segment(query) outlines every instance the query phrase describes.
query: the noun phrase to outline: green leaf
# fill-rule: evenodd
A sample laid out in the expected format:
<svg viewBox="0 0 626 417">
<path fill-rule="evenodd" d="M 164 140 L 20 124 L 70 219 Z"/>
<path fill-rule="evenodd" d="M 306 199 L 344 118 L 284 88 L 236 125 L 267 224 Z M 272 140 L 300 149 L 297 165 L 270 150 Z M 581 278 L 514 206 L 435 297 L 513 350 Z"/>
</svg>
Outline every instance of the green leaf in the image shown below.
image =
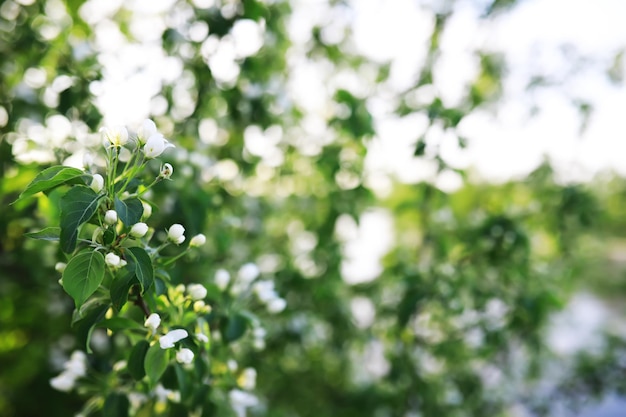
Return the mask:
<svg viewBox="0 0 626 417">
<path fill-rule="evenodd" d="M 69 190 L 61 199 L 61 218 L 60 222 L 61 230 L 60 237 L 61 249 L 66 253 L 70 253 L 75 249 L 78 235 L 78 227 L 89 220 L 97 210 L 99 199 L 103 196 L 98 196 L 91 188 L 84 186 L 76 186 Z"/>
<path fill-rule="evenodd" d="M 144 365 L 146 354 L 149 348 L 149 342 L 145 340 L 140 340 L 132 349 L 130 353 L 127 366 L 128 370 L 132 377 L 136 380 L 141 380 L 146 374 Z"/>
<path fill-rule="evenodd" d="M 126 395 L 118 393 L 110 393 L 107 397 L 104 403 L 103 409 L 102 413 L 103 417 L 128 417 L 129 413 L 129 407 L 130 403 Z"/>
<path fill-rule="evenodd" d="M 144 364 L 145 371 L 153 387 L 157 383 L 165 371 L 169 361 L 169 350 L 160 348 L 159 342 L 149 348 L 146 354 Z"/>
<path fill-rule="evenodd" d="M 143 293 L 150 288 L 154 280 L 154 270 L 151 258 L 143 248 L 137 247 L 131 247 L 126 250 L 129 256 L 128 262 L 130 271 L 134 268 L 135 274 L 142 288 L 142 293 Z"/>
<path fill-rule="evenodd" d="M 114 332 L 122 331 L 127 330 L 139 330 L 143 332 L 146 329 L 143 325 L 133 320 L 123 317 L 113 317 L 98 323 L 98 327 L 106 328 Z"/>
<path fill-rule="evenodd" d="M 245 332 L 247 328 L 248 320 L 241 314 L 237 313 L 226 321 L 226 325 L 222 329 L 222 334 L 226 342 L 232 342 L 240 338 Z"/>
<path fill-rule="evenodd" d="M 59 239 L 61 229 L 58 227 L 49 227 L 37 232 L 33 232 L 25 233 L 24 235 L 29 238 L 41 240 L 54 241 L 58 241 Z"/>
<path fill-rule="evenodd" d="M 12 203 L 13 204 L 19 201 L 27 198 L 41 191 L 46 191 L 58 186 L 85 174 L 82 170 L 70 167 L 60 166 L 54 166 L 44 170 L 37 175 L 20 195 L 17 200 Z"/>
<path fill-rule="evenodd" d="M 111 301 L 114 307 L 118 311 L 120 311 L 122 307 L 126 304 L 130 288 L 138 282 L 135 278 L 135 274 L 132 272 L 120 277 L 116 277 L 112 282 L 110 288 L 110 293 Z"/>
<path fill-rule="evenodd" d="M 108 305 L 98 305 L 85 314 L 85 317 L 75 322 L 73 326 L 76 328 L 77 338 L 79 342 L 79 346 L 84 346 L 88 353 L 92 353 L 90 342 L 91 336 L 95 325 L 103 319 L 109 307 Z"/>
<path fill-rule="evenodd" d="M 104 245 L 111 245 L 114 241 L 116 237 L 116 234 L 115 227 L 107 227 L 103 234 L 102 239 Z"/>
<path fill-rule="evenodd" d="M 105 265 L 104 256 L 99 252 L 89 250 L 78 254 L 69 261 L 62 275 L 63 287 L 66 292 L 74 299 L 77 309 L 94 293 L 102 282 L 105 271 Z"/>
<path fill-rule="evenodd" d="M 116 212 L 117 212 L 120 219 L 126 226 L 131 226 L 139 222 L 143 214 L 143 206 L 141 202 L 138 198 L 132 198 L 122 201 L 116 196 L 114 202 Z"/>
</svg>

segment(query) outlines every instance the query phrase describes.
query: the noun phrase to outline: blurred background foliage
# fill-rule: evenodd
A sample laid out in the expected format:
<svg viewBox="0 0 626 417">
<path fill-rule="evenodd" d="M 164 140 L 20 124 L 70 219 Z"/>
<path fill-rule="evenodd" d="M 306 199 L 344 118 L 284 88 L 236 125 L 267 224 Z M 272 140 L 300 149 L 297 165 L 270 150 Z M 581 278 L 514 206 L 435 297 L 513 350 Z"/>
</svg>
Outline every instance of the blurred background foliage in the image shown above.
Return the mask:
<svg viewBox="0 0 626 417">
<path fill-rule="evenodd" d="M 268 332 L 264 351 L 234 341 L 229 355 L 258 371 L 257 393 L 264 402 L 249 415 L 286 416 L 491 416 L 550 415 L 556 406 L 579 404 L 624 390 L 624 333 L 611 326 L 592 348 L 565 355 L 554 350 L 548 341 L 555 313 L 565 308 L 576 294 L 596 293 L 607 310 L 623 313 L 626 224 L 622 215 L 626 186 L 621 178 L 606 176 L 585 184 L 561 184 L 547 161 L 525 178 L 496 184 L 473 180 L 472 172 L 449 166 L 435 143 L 415 135 L 414 157 L 436 163 L 438 173 L 456 174 L 463 182 L 454 191 L 444 191 L 431 180 L 408 184 L 391 179 L 382 192 L 370 183 L 365 165 L 377 127 L 368 103 L 369 92 L 386 94 L 390 65 L 365 59 L 352 47 L 348 26 L 335 42 L 322 27 L 312 26 L 308 42 L 294 44 L 287 31 L 293 5 L 286 1 L 173 1 L 164 28 L 151 41 L 180 68 L 175 77 L 164 77 L 154 92 L 150 115 L 178 147 L 172 155 L 175 181 L 160 185 L 153 196 L 158 208 L 151 226 L 163 228 L 182 222 L 190 235 L 203 232 L 209 239 L 200 256 L 186 257 L 172 274 L 181 282 L 212 283 L 215 271 L 222 267 L 234 274 L 242 264 L 255 261 L 289 304 L 279 316 L 259 315 Z M 0 416 L 71 416 L 80 409 L 80 395 L 54 392 L 49 385 L 61 357 L 75 346 L 70 325 L 71 302 L 58 284 L 54 264 L 62 258 L 54 246 L 24 238 L 23 234 L 56 222 L 55 195 L 9 205 L 40 170 L 79 153 L 103 122 L 97 103 L 104 65 L 98 54 L 107 36 L 119 35 L 129 42 L 140 42 L 131 24 L 135 11 L 118 4 L 108 12 L 109 33 L 92 23 L 96 0 L 5 0 L 0 6 L 0 243 Z M 432 7 L 434 22 L 427 55 L 413 87 L 387 98 L 392 113 L 402 118 L 418 114 L 456 136 L 460 147 L 472 146 L 455 132 L 460 122 L 474 110 L 497 108 L 507 63 L 504 57 L 491 50 L 476 50 L 480 68 L 458 106 L 448 107 L 438 96 L 420 95 L 438 76 L 439 40 L 455 10 L 455 1 Z M 333 105 L 316 118 L 286 89 L 300 61 L 369 81 L 365 93 L 329 82 L 326 92 Z M 238 57 L 227 74 L 211 58 L 239 21 L 253 21 L 263 28 L 263 47 Z M 515 7 L 516 0 L 475 2 L 486 21 Z M 246 313 L 254 302 L 228 305 L 214 292 L 214 308 Z M 345 10 L 350 4 L 332 0 L 329 5 Z M 363 230 L 367 222 L 389 226 Z"/>
</svg>

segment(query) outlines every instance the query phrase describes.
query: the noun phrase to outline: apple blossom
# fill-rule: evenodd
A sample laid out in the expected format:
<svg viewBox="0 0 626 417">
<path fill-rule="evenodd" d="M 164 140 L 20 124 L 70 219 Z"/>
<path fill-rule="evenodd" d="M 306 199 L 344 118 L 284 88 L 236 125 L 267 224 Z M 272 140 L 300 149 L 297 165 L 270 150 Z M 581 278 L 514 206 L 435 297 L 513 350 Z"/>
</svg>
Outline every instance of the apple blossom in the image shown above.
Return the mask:
<svg viewBox="0 0 626 417">
<path fill-rule="evenodd" d="M 184 233 L 185 229 L 182 225 L 178 224 L 173 224 L 168 230 L 168 239 L 173 242 L 177 244 L 177 245 L 182 243 L 185 239 Z"/>
<path fill-rule="evenodd" d="M 105 147 L 120 147 L 124 145 L 128 142 L 128 132 L 125 127 L 117 126 L 119 127 L 110 128 L 104 127 L 100 129 Z"/>
<path fill-rule="evenodd" d="M 186 290 L 187 288 L 187 293 L 188 293 L 192 300 L 201 300 L 205 298 L 207 294 L 207 290 L 203 285 L 199 284 L 188 284 Z"/>
<path fill-rule="evenodd" d="M 161 322 L 161 319 L 158 313 L 153 313 L 148 316 L 144 323 L 144 326 L 150 328 L 152 333 L 155 333 Z"/>
<path fill-rule="evenodd" d="M 206 242 L 206 238 L 204 234 L 200 234 L 193 236 L 189 244 L 189 246 L 194 247 L 196 247 L 204 245 Z"/>
<path fill-rule="evenodd" d="M 149 119 L 145 119 L 140 127 L 137 132 L 137 138 L 140 145 L 144 145 L 150 136 L 158 133 L 157 130 L 156 125 L 153 121 Z"/>
<path fill-rule="evenodd" d="M 176 354 L 176 360 L 180 363 L 186 364 L 190 364 L 194 358 L 194 354 L 190 349 L 186 348 L 181 348 Z"/>
<path fill-rule="evenodd" d="M 122 266 L 121 263 L 121 258 L 117 255 L 114 253 L 108 253 L 105 257 L 105 263 L 110 266 L 116 268 L 114 267 L 118 267 Z"/>
<path fill-rule="evenodd" d="M 133 225 L 129 233 L 131 237 L 139 238 L 143 237 L 147 232 L 148 231 L 148 227 L 146 223 L 140 222 Z"/>
<path fill-rule="evenodd" d="M 90 186 L 90 187 L 94 192 L 98 193 L 103 189 L 104 185 L 104 178 L 99 174 L 95 174 L 92 176 L 92 180 Z"/>
<path fill-rule="evenodd" d="M 143 150 L 146 157 L 150 159 L 155 158 L 161 155 L 165 149 L 175 146 L 171 144 L 159 133 L 154 133 L 149 137 L 144 146 Z"/>
<path fill-rule="evenodd" d="M 159 340 L 160 347 L 163 349 L 173 348 L 175 343 L 189 336 L 188 335 L 187 331 L 183 329 L 176 329 L 169 332 L 165 335 L 160 337 Z"/>
<path fill-rule="evenodd" d="M 107 210 L 105 214 L 104 221 L 107 225 L 112 225 L 116 224 L 118 220 L 118 216 L 116 211 L 114 210 Z"/>
</svg>

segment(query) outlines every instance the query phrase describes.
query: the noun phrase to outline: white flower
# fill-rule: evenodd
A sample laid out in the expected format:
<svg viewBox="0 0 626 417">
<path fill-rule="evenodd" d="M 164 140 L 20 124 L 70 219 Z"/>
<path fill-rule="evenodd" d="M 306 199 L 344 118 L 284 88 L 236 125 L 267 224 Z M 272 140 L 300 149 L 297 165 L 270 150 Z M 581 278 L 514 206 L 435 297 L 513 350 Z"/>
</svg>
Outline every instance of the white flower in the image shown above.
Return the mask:
<svg viewBox="0 0 626 417">
<path fill-rule="evenodd" d="M 186 364 L 190 364 L 194 358 L 194 354 L 190 349 L 186 348 L 181 348 L 176 354 L 176 360 L 180 363 Z"/>
<path fill-rule="evenodd" d="M 246 263 L 239 269 L 238 273 L 238 277 L 240 281 L 244 284 L 249 284 L 256 279 L 260 275 L 260 271 L 257 265 L 253 263 Z"/>
<path fill-rule="evenodd" d="M 161 320 L 160 316 L 156 313 L 153 313 L 148 316 L 144 323 L 144 326 L 149 328 L 153 334 L 155 333 L 157 328 L 160 326 Z"/>
<path fill-rule="evenodd" d="M 110 128 L 104 127 L 100 129 L 101 135 L 102 133 L 103 143 L 107 148 L 111 146 L 116 147 L 120 147 L 124 145 L 128 142 L 128 132 L 126 128 L 120 126 L 118 127 Z"/>
<path fill-rule="evenodd" d="M 143 237 L 147 232 L 148 231 L 148 227 L 146 223 L 140 222 L 132 226 L 132 227 L 129 233 L 132 237 L 139 238 Z"/>
<path fill-rule="evenodd" d="M 72 353 L 70 357 L 70 360 L 65 363 L 64 366 L 65 371 L 69 373 L 75 377 L 81 377 L 86 375 L 87 367 L 87 358 L 85 353 L 77 350 Z"/>
<path fill-rule="evenodd" d="M 206 238 L 204 234 L 198 234 L 194 236 L 193 236 L 189 244 L 189 246 L 194 247 L 196 247 L 204 245 L 206 242 Z"/>
<path fill-rule="evenodd" d="M 157 402 L 164 403 L 168 400 L 175 402 L 180 402 L 180 391 L 173 391 L 165 388 L 159 383 L 155 388 L 154 393 L 157 398 Z"/>
<path fill-rule="evenodd" d="M 62 262 L 57 262 L 55 265 L 55 270 L 60 273 L 63 273 L 67 265 L 66 263 Z"/>
<path fill-rule="evenodd" d="M 266 306 L 268 311 L 269 312 L 273 314 L 274 314 L 282 312 L 286 307 L 287 304 L 285 300 L 281 298 L 276 298 L 268 302 Z"/>
<path fill-rule="evenodd" d="M 178 224 L 174 224 L 169 228 L 168 233 L 168 239 L 177 244 L 177 245 L 182 243 L 185 239 L 184 233 L 185 229 L 182 225 Z"/>
<path fill-rule="evenodd" d="M 88 152 L 87 152 L 83 154 L 83 167 L 86 169 L 92 166 L 94 162 L 94 159 L 92 155 Z"/>
<path fill-rule="evenodd" d="M 109 225 L 113 225 L 117 223 L 118 219 L 117 211 L 113 210 L 107 210 L 105 214 L 104 222 Z"/>
<path fill-rule="evenodd" d="M 152 212 L 152 207 L 151 205 L 147 203 L 142 201 L 143 210 L 142 219 L 147 219 L 151 216 Z"/>
<path fill-rule="evenodd" d="M 114 267 L 118 267 L 122 266 L 121 263 L 121 258 L 117 255 L 114 253 L 108 253 L 105 257 L 105 263 L 110 266 L 116 268 Z"/>
<path fill-rule="evenodd" d="M 94 174 L 92 177 L 92 181 L 90 185 L 90 187 L 94 192 L 98 193 L 103 189 L 104 185 L 104 178 L 99 174 Z"/>
<path fill-rule="evenodd" d="M 56 377 L 55 377 L 50 380 L 50 385 L 55 389 L 59 391 L 67 392 L 71 391 L 74 387 L 76 378 L 71 374 L 67 372 L 63 372 Z"/>
<path fill-rule="evenodd" d="M 253 286 L 253 290 L 257 295 L 260 301 L 264 303 L 268 303 L 278 297 L 277 293 L 275 292 L 274 285 L 274 281 L 265 280 L 256 282 Z"/>
<path fill-rule="evenodd" d="M 223 269 L 218 269 L 216 272 L 214 280 L 215 280 L 215 284 L 217 285 L 220 290 L 224 291 L 228 285 L 230 281 L 230 276 L 229 272 Z"/>
<path fill-rule="evenodd" d="M 161 348 L 166 349 L 174 347 L 174 343 L 175 343 L 189 336 L 188 335 L 187 331 L 183 329 L 176 329 L 169 332 L 165 335 L 160 337 L 159 342 Z"/>
<path fill-rule="evenodd" d="M 149 119 L 145 119 L 140 127 L 137 132 L 137 138 L 140 145 L 145 144 L 149 137 L 157 133 L 157 129 L 155 123 Z"/>
<path fill-rule="evenodd" d="M 173 168 L 171 164 L 167 163 L 165 163 L 161 169 L 160 175 L 159 176 L 165 179 L 170 179 L 170 178 L 173 173 Z"/>
<path fill-rule="evenodd" d="M 202 333 L 196 333 L 195 336 L 197 340 L 204 343 L 208 343 L 209 341 L 209 340 L 208 336 Z"/>
<path fill-rule="evenodd" d="M 256 384 L 257 373 L 255 369 L 248 367 L 243 370 L 241 374 L 237 380 L 237 384 L 242 388 L 246 390 L 252 390 L 255 388 Z"/>
<path fill-rule="evenodd" d="M 258 398 L 254 395 L 244 391 L 238 389 L 234 389 L 229 392 L 229 399 L 232 407 L 238 417 L 246 417 L 246 408 L 257 406 L 259 402 Z"/>
<path fill-rule="evenodd" d="M 186 290 L 187 288 L 187 292 L 192 299 L 193 300 L 202 300 L 206 297 L 207 293 L 207 290 L 203 285 L 199 284 L 188 284 Z"/>
<path fill-rule="evenodd" d="M 147 158 L 155 158 L 161 155 L 165 149 L 175 146 L 171 144 L 159 133 L 153 133 L 148 139 L 143 149 L 144 153 Z"/>
</svg>

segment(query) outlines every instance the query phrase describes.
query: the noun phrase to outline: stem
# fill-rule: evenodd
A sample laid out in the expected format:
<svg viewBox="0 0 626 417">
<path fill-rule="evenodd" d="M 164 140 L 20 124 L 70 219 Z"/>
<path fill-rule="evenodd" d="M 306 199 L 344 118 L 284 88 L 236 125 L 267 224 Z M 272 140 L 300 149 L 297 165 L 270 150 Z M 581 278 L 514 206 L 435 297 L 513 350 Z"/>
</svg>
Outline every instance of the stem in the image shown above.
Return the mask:
<svg viewBox="0 0 626 417">
<path fill-rule="evenodd" d="M 136 296 L 134 303 L 136 305 L 142 310 L 146 318 L 151 314 L 149 309 L 145 301 L 138 290 L 138 287 L 135 287 L 134 291 Z"/>
</svg>

